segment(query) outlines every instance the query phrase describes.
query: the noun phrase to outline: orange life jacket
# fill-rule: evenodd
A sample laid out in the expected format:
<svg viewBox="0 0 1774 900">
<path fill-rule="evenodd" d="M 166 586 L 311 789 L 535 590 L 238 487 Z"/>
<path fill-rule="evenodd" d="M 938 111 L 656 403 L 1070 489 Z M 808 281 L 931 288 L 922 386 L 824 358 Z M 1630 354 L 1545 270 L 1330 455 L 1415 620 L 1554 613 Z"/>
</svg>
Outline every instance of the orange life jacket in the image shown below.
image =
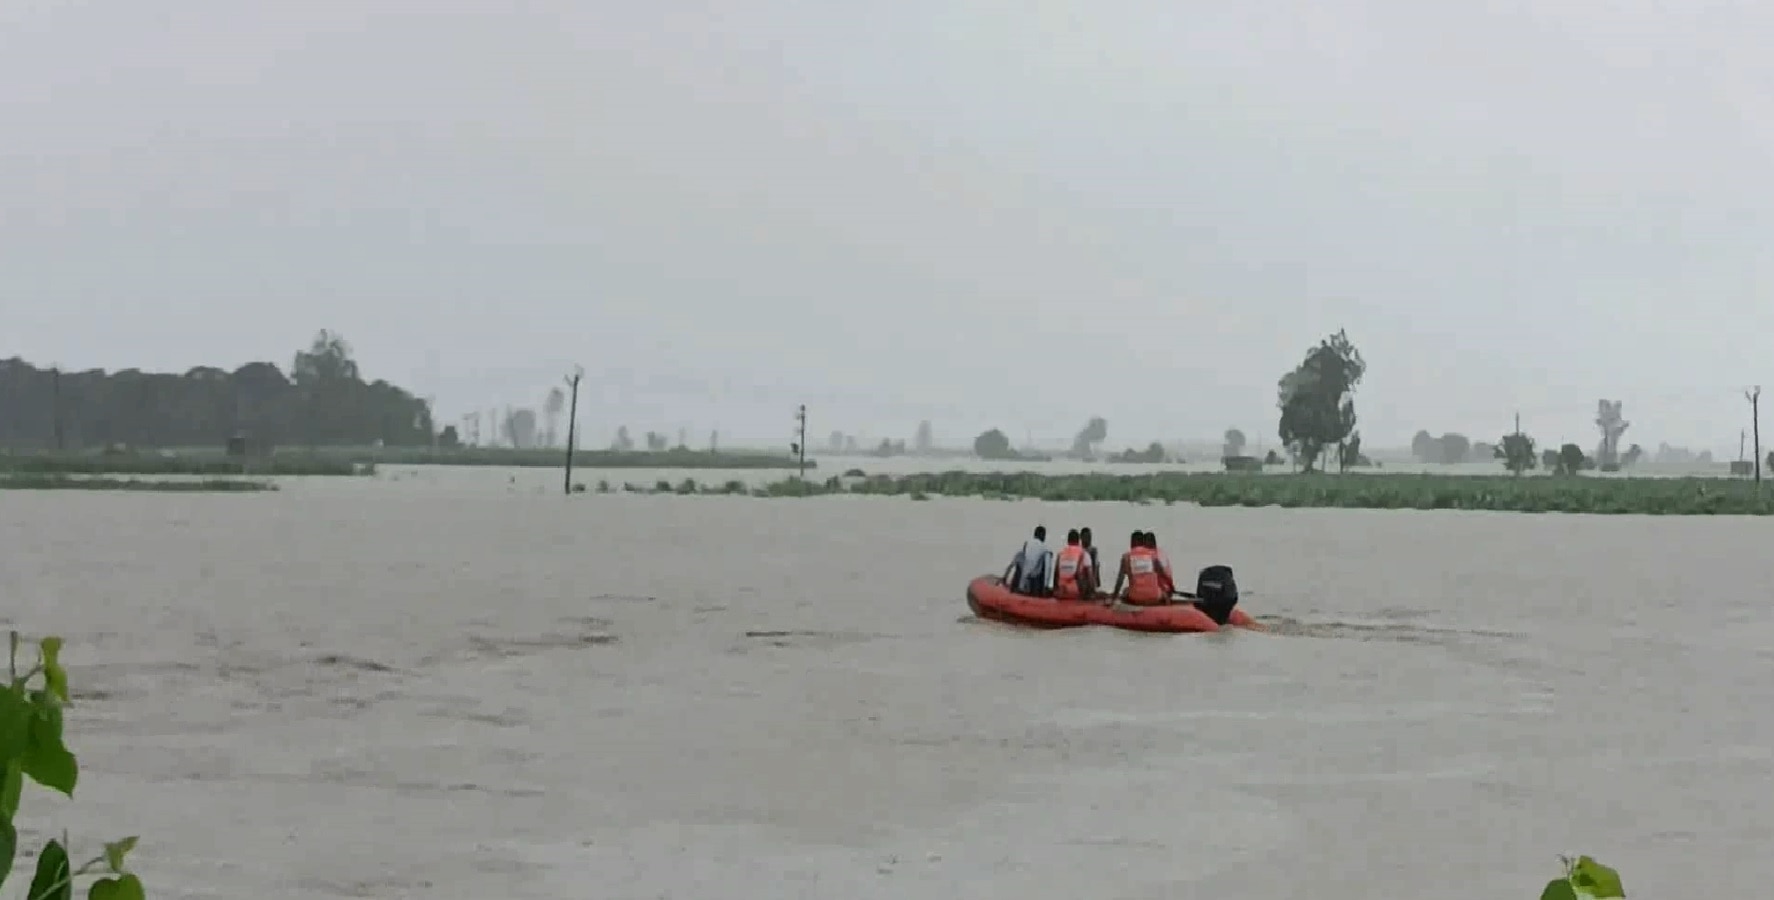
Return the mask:
<svg viewBox="0 0 1774 900">
<path fill-rule="evenodd" d="M 1149 548 L 1132 548 L 1124 557 L 1128 575 L 1128 585 L 1125 600 L 1129 603 L 1139 605 L 1155 605 L 1163 603 L 1169 599 L 1169 595 L 1158 572 L 1157 558 Z"/>
<path fill-rule="evenodd" d="M 1167 598 L 1175 591 L 1174 574 L 1169 558 L 1162 550 L 1155 550 L 1155 555 L 1158 562 L 1162 567 L 1161 586 Z"/>
<path fill-rule="evenodd" d="M 1061 549 L 1057 556 L 1055 584 L 1053 595 L 1056 599 L 1080 599 L 1082 595 L 1079 577 L 1081 569 L 1087 565 L 1085 552 L 1081 546 L 1067 545 Z"/>
</svg>

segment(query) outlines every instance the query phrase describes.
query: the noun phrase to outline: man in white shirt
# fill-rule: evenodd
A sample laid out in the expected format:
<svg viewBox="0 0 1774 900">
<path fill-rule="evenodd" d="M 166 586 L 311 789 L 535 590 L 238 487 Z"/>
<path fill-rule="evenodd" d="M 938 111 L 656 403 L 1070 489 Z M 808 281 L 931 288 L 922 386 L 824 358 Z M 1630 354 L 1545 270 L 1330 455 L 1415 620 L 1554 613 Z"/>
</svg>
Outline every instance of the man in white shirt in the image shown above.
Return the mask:
<svg viewBox="0 0 1774 900">
<path fill-rule="evenodd" d="M 1033 532 L 1033 538 L 1026 541 L 1013 558 L 1003 577 L 1004 583 L 1010 586 L 1013 592 L 1029 595 L 1038 595 L 1046 582 L 1047 558 L 1051 555 L 1045 544 L 1046 531 L 1044 526 L 1037 526 Z"/>
</svg>

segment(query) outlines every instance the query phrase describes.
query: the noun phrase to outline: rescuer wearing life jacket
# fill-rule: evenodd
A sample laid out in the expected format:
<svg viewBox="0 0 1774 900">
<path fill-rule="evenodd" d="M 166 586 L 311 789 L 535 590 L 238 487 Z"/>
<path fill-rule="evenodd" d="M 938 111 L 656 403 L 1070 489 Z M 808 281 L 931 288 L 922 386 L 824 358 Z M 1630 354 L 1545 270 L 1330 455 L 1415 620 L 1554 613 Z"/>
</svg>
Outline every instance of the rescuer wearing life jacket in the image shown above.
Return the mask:
<svg viewBox="0 0 1774 900">
<path fill-rule="evenodd" d="M 1080 544 L 1089 556 L 1091 573 L 1092 591 L 1088 596 L 1094 597 L 1096 590 L 1100 589 L 1101 571 L 1098 550 L 1094 545 L 1092 531 L 1089 527 L 1080 528 Z"/>
<path fill-rule="evenodd" d="M 1139 605 L 1159 605 L 1170 599 L 1161 576 L 1162 566 L 1152 549 L 1148 546 L 1146 533 L 1136 530 L 1131 534 L 1129 551 L 1122 557 L 1113 595 L 1130 604 Z"/>
<path fill-rule="evenodd" d="M 1145 547 L 1152 552 L 1158 565 L 1161 586 L 1167 599 L 1176 593 L 1173 568 L 1167 554 L 1158 548 L 1154 531 L 1146 531 L 1143 536 Z"/>
<path fill-rule="evenodd" d="M 1074 528 L 1067 533 L 1066 544 L 1058 553 L 1055 564 L 1055 577 L 1053 595 L 1054 599 L 1071 600 L 1083 599 L 1094 595 L 1094 574 L 1090 557 L 1081 544 L 1080 532 Z"/>
</svg>

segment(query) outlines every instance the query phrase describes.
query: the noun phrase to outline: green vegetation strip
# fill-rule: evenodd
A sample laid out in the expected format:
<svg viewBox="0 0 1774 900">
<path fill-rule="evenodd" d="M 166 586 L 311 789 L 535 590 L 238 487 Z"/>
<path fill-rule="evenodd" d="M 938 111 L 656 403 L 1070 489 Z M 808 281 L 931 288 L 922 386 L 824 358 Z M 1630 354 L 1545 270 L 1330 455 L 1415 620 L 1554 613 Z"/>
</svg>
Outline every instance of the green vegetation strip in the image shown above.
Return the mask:
<svg viewBox="0 0 1774 900">
<path fill-rule="evenodd" d="M 165 455 L 142 453 L 112 454 L 0 454 L 0 475 L 101 475 L 266 476 L 347 476 L 374 473 L 374 464 L 365 465 L 345 457 L 298 454 L 280 454 L 257 458 L 228 457 L 220 453 L 178 453 Z"/>
<path fill-rule="evenodd" d="M 378 464 L 547 468 L 564 466 L 564 449 L 523 450 L 486 448 L 437 449 L 421 448 L 321 448 L 281 451 L 262 457 L 231 457 L 214 450 L 179 450 L 162 453 L 78 453 L 0 454 L 0 474 L 73 474 L 305 476 L 337 476 L 374 475 Z M 760 453 L 715 453 L 687 450 L 650 451 L 576 451 L 574 468 L 728 469 L 733 470 L 794 469 L 798 463 L 790 457 Z M 808 460 L 808 470 L 818 468 L 814 460 Z"/>
<path fill-rule="evenodd" d="M 207 492 L 255 492 L 277 490 L 276 486 L 270 482 L 236 479 L 164 480 L 124 479 L 46 474 L 12 475 L 0 473 L 0 490 L 68 490 L 190 493 Z"/>
<path fill-rule="evenodd" d="M 801 481 L 793 478 L 754 488 L 734 480 L 718 486 L 700 485 L 690 478 L 678 483 L 660 481 L 652 485 L 598 483 L 599 492 L 699 494 L 748 494 L 761 497 L 790 497 L 841 494 L 907 496 L 918 500 L 934 495 L 1077 502 L 1194 503 L 1206 506 L 1317 508 L 1425 509 L 1668 515 L 1774 515 L 1774 491 L 1759 497 L 1753 485 L 1721 479 L 1689 479 L 1403 475 L 1268 475 L 1159 473 L 1139 475 L 1092 474 L 1051 476 L 1028 473 L 996 474 L 948 472 L 899 476 L 872 476 Z"/>
</svg>

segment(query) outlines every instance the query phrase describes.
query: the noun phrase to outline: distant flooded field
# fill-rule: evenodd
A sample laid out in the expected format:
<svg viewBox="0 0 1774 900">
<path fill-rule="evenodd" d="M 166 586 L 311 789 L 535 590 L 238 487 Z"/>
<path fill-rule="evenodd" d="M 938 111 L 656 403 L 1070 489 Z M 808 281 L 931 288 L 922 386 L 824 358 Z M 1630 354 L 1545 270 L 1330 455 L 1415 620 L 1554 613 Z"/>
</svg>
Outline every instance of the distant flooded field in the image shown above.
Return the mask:
<svg viewBox="0 0 1774 900">
<path fill-rule="evenodd" d="M 0 504 L 0 619 L 24 631 L 63 633 L 79 703 L 69 714 L 69 739 L 86 769 L 74 804 L 27 796 L 24 846 L 65 825 L 78 841 L 142 832 L 135 860 L 155 897 L 742 898 L 1276 898 L 1369 900 L 1407 881 L 1451 900 L 1534 896 L 1568 850 L 1590 852 L 1620 867 L 1632 896 L 1749 896 L 1774 879 L 1774 809 L 1753 789 L 1774 774 L 1774 617 L 1767 604 L 1774 522 L 1734 517 L 1676 518 L 1258 509 L 837 497 L 781 502 L 722 497 L 562 496 L 559 471 L 384 467 L 374 478 L 285 479 L 282 492 L 247 495 L 10 492 Z M 1181 568 L 1228 563 L 1273 633 L 1159 637 L 1107 631 L 1029 632 L 969 620 L 961 593 L 969 576 L 1000 568 L 1032 526 L 1092 526 L 1112 552 L 1133 528 L 1153 528 Z M 781 473 L 586 471 L 575 481 L 770 478 Z M 865 471 L 908 472 L 911 460 L 856 461 Z"/>
</svg>

